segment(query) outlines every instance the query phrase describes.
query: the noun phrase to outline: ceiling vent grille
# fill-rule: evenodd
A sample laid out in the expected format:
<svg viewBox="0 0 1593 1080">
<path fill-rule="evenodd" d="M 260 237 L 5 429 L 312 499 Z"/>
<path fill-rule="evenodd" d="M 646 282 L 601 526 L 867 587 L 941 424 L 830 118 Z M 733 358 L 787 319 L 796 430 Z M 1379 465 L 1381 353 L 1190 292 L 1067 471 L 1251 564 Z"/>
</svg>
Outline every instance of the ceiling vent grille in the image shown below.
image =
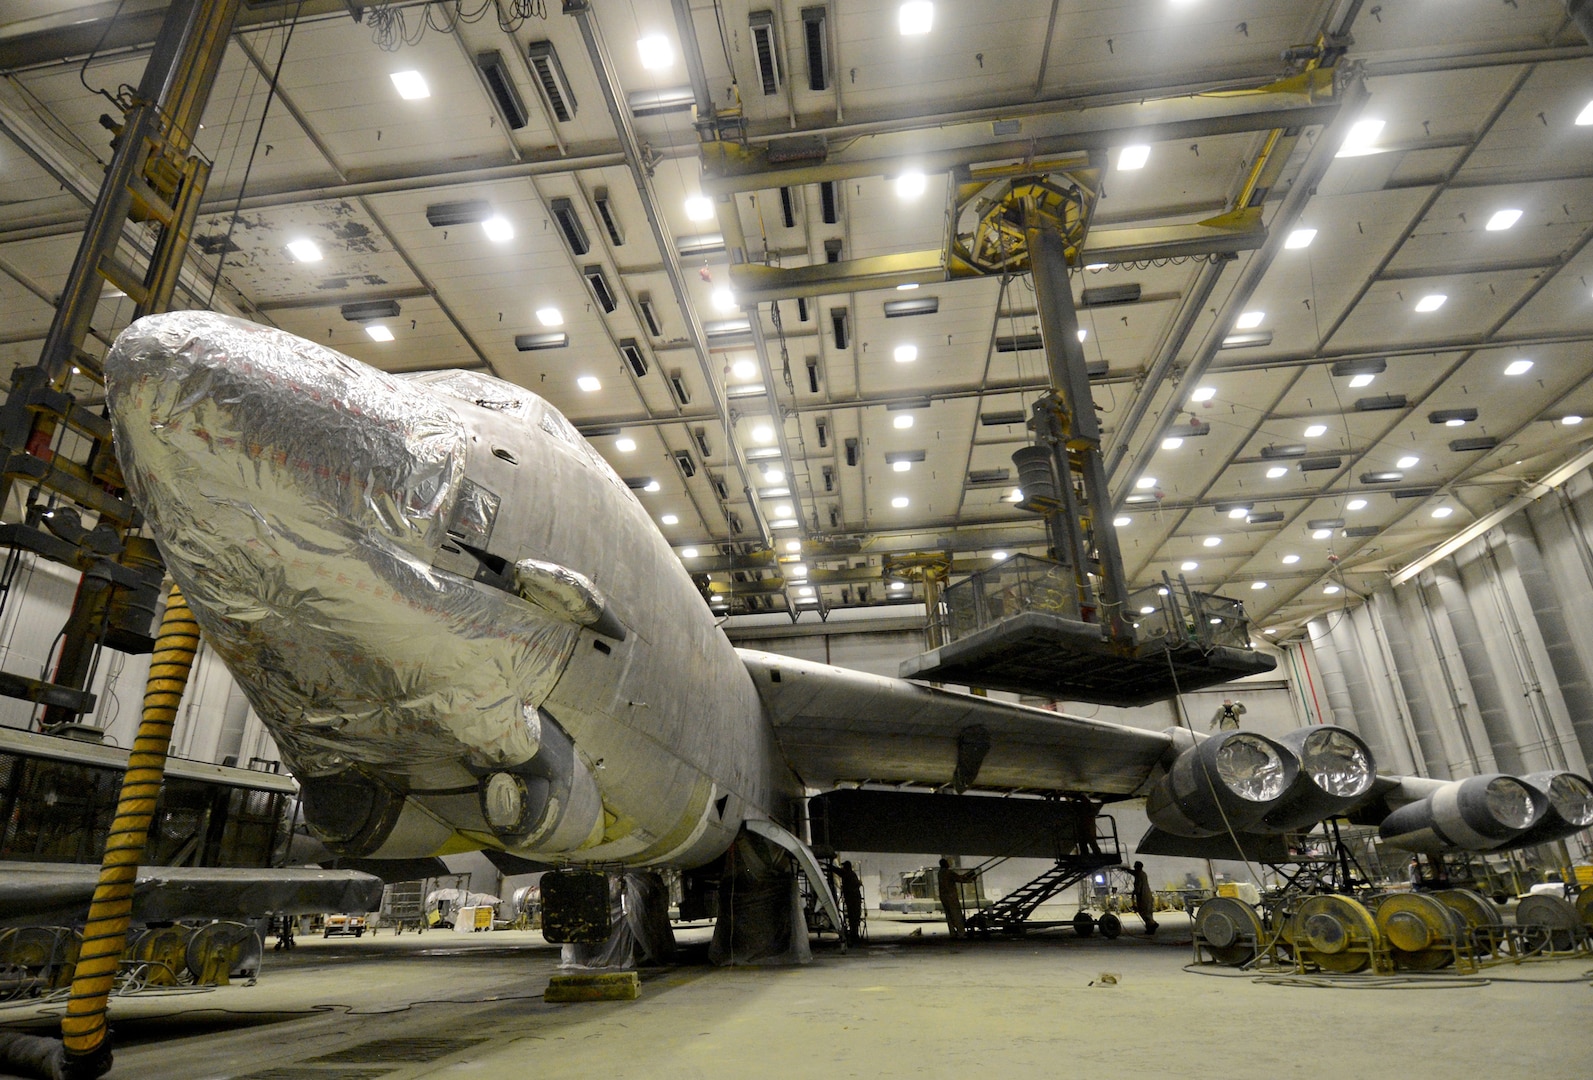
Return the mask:
<svg viewBox="0 0 1593 1080">
<path fill-rule="evenodd" d="M 749 22 L 753 45 L 753 52 L 759 80 L 764 96 L 774 95 L 778 92 L 781 80 L 778 43 L 773 13 L 769 9 L 750 12 Z"/>
<path fill-rule="evenodd" d="M 795 203 L 792 187 L 780 187 L 780 197 L 782 216 L 782 222 L 785 228 L 794 228 L 796 224 L 795 217 Z"/>
<path fill-rule="evenodd" d="M 611 314 L 617 309 L 618 301 L 600 265 L 589 265 L 584 268 L 582 273 L 599 305 L 605 313 Z"/>
<path fill-rule="evenodd" d="M 552 333 L 522 334 L 515 337 L 514 342 L 517 350 L 524 352 L 566 347 L 568 343 L 568 335 L 562 331 Z"/>
<path fill-rule="evenodd" d="M 593 193 L 593 199 L 599 219 L 613 246 L 624 246 L 624 234 L 619 224 L 612 202 L 609 191 L 606 187 L 597 187 Z"/>
<path fill-rule="evenodd" d="M 839 198 L 838 187 L 833 181 L 820 182 L 821 214 L 823 222 L 827 224 L 837 224 L 839 215 L 839 209 L 838 202 Z"/>
<path fill-rule="evenodd" d="M 668 379 L 668 384 L 672 395 L 678 404 L 683 407 L 689 405 L 691 401 L 691 393 L 681 370 L 677 369 L 669 372 Z"/>
<path fill-rule="evenodd" d="M 647 375 L 649 368 L 646 356 L 635 339 L 627 338 L 620 340 L 619 347 L 623 357 L 629 367 L 636 377 L 641 378 Z"/>
<path fill-rule="evenodd" d="M 970 470 L 967 475 L 967 484 L 971 487 L 996 486 L 1004 486 L 1010 478 L 1010 470 L 1006 468 Z"/>
<path fill-rule="evenodd" d="M 575 118 L 577 107 L 576 98 L 571 91 L 553 44 L 549 41 L 531 42 L 528 47 L 528 61 L 551 113 L 558 122 L 569 122 Z"/>
<path fill-rule="evenodd" d="M 1358 399 L 1355 403 L 1355 410 L 1363 412 L 1397 410 L 1405 408 L 1407 404 L 1407 397 L 1402 394 L 1387 394 L 1378 396 L 1371 396 Z"/>
<path fill-rule="evenodd" d="M 847 308 L 834 308 L 830 311 L 834 344 L 837 350 L 845 350 L 849 343 L 849 316 Z"/>
<path fill-rule="evenodd" d="M 830 69 L 827 36 L 827 8 L 822 5 L 801 8 L 800 15 L 803 25 L 809 89 L 813 91 L 824 91 L 829 87 Z"/>
<path fill-rule="evenodd" d="M 525 127 L 528 119 L 524 103 L 498 51 L 493 50 L 476 53 L 475 63 L 491 99 L 505 125 L 512 130 L 518 130 Z"/>
<path fill-rule="evenodd" d="M 659 314 L 649 292 L 644 292 L 637 294 L 637 304 L 644 322 L 650 335 L 654 337 L 662 337 L 664 333 Z"/>
<path fill-rule="evenodd" d="M 1338 456 L 1323 456 L 1319 457 L 1300 459 L 1299 466 L 1300 471 L 1304 472 L 1333 470 L 1341 467 L 1342 459 Z"/>
<path fill-rule="evenodd" d="M 1452 440 L 1448 445 L 1452 452 L 1468 452 L 1486 450 L 1491 450 L 1499 445 L 1499 439 L 1490 435 Z"/>
<path fill-rule="evenodd" d="M 689 480 L 697 474 L 697 468 L 690 451 L 686 450 L 673 451 L 673 457 L 677 466 L 683 477 Z"/>
<path fill-rule="evenodd" d="M 571 199 L 564 197 L 553 198 L 550 204 L 550 211 L 555 222 L 571 251 L 578 256 L 585 256 L 591 249 L 590 240 L 581 222 Z"/>
<path fill-rule="evenodd" d="M 710 445 L 707 438 L 706 428 L 702 427 L 698 427 L 692 430 L 692 437 L 699 452 L 705 461 L 712 456 Z"/>
</svg>

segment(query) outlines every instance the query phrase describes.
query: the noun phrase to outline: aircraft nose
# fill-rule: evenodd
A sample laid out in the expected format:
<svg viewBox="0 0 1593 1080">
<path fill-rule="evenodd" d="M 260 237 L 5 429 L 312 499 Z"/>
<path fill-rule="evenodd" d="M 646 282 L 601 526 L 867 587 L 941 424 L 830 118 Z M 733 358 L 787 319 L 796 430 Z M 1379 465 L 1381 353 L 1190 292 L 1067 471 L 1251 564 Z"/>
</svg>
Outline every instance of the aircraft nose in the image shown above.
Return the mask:
<svg viewBox="0 0 1593 1080">
<path fill-rule="evenodd" d="M 356 539 L 398 548 L 428 561 L 445 536 L 446 520 L 462 478 L 465 449 L 463 426 L 447 406 L 404 381 L 288 333 L 208 312 L 177 312 L 140 319 L 118 338 L 104 365 L 119 459 L 133 496 L 167 546 L 200 542 L 246 544 L 269 531 L 288 535 L 300 550 L 334 549 Z"/>
</svg>

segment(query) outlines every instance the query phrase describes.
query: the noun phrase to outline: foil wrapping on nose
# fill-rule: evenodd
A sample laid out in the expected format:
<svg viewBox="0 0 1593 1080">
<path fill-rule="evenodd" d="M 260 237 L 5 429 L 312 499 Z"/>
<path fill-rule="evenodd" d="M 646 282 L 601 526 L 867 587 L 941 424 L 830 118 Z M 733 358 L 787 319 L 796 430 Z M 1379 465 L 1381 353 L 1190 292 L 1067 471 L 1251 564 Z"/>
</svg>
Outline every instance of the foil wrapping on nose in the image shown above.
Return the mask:
<svg viewBox="0 0 1593 1080">
<path fill-rule="evenodd" d="M 173 577 L 183 586 L 208 642 L 228 665 L 290 763 L 302 775 L 330 775 L 356 764 L 390 773 L 441 761 L 498 767 L 527 761 L 538 749 L 523 714 L 549 691 L 574 647 L 575 627 L 539 616 L 520 599 L 432 568 L 465 479 L 467 431 L 447 401 L 420 387 L 287 333 L 206 312 L 179 312 L 139 320 L 118 338 L 104 365 L 117 449 L 130 490 L 149 522 Z"/>
</svg>

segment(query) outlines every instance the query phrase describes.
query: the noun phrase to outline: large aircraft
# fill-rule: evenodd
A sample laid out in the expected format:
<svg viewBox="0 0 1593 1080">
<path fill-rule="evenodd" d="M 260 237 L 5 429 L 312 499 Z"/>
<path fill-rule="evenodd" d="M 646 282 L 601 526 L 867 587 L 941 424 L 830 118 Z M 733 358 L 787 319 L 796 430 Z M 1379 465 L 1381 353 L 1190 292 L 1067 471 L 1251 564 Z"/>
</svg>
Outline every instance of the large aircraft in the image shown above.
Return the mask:
<svg viewBox="0 0 1593 1080">
<path fill-rule="evenodd" d="M 731 646 L 686 571 L 631 490 L 563 415 L 528 389 L 463 370 L 399 378 L 287 333 L 202 311 L 145 317 L 121 335 L 104 363 L 116 445 L 129 486 L 204 633 L 266 723 L 300 785 L 309 826 L 332 850 L 361 859 L 408 859 L 481 849 L 549 868 L 681 868 L 691 883 L 730 881 L 716 935 L 721 957 L 807 949 L 796 919 L 794 860 L 822 880 L 799 834 L 809 809 L 861 846 L 882 815 L 920 851 L 961 852 L 959 837 L 996 835 L 1025 800 L 987 797 L 1017 789 L 1106 800 L 1145 795 L 1153 828 L 1138 850 L 1174 854 L 1262 850 L 1282 833 L 1343 813 L 1381 822 L 1387 842 L 1417 850 L 1494 850 L 1566 836 L 1593 822 L 1593 784 L 1571 773 L 1448 781 L 1378 776 L 1366 743 L 1346 728 L 1316 725 L 1277 741 L 1253 732 L 1151 732 Z M 841 789 L 862 780 L 956 789 L 955 795 Z"/>
</svg>

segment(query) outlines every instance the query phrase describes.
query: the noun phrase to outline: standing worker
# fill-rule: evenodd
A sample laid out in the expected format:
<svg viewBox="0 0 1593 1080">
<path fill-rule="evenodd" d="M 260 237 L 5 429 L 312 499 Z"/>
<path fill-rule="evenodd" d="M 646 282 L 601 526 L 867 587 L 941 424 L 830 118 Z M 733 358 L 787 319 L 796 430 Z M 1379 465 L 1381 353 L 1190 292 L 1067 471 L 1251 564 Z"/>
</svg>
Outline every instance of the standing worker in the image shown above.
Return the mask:
<svg viewBox="0 0 1593 1080">
<path fill-rule="evenodd" d="M 1158 924 L 1153 916 L 1155 905 L 1154 895 L 1150 885 L 1148 875 L 1144 869 L 1142 862 L 1136 861 L 1131 872 L 1133 879 L 1133 907 L 1144 923 L 1147 934 L 1154 934 Z"/>
<path fill-rule="evenodd" d="M 960 871 L 952 869 L 947 858 L 942 857 L 939 861 L 937 880 L 939 897 L 943 907 L 949 931 L 953 938 L 966 938 L 965 922 L 959 883 L 972 883 L 976 878 L 976 871 Z"/>
<path fill-rule="evenodd" d="M 848 944 L 858 944 L 861 940 L 862 902 L 862 884 L 850 861 L 843 861 L 836 870 L 836 875 L 839 881 L 845 923 L 844 932 Z"/>
<path fill-rule="evenodd" d="M 1240 726 L 1239 717 L 1247 711 L 1244 705 L 1231 699 L 1224 699 L 1222 705 L 1216 710 L 1211 723 L 1211 730 L 1219 731 L 1239 730 Z"/>
</svg>

